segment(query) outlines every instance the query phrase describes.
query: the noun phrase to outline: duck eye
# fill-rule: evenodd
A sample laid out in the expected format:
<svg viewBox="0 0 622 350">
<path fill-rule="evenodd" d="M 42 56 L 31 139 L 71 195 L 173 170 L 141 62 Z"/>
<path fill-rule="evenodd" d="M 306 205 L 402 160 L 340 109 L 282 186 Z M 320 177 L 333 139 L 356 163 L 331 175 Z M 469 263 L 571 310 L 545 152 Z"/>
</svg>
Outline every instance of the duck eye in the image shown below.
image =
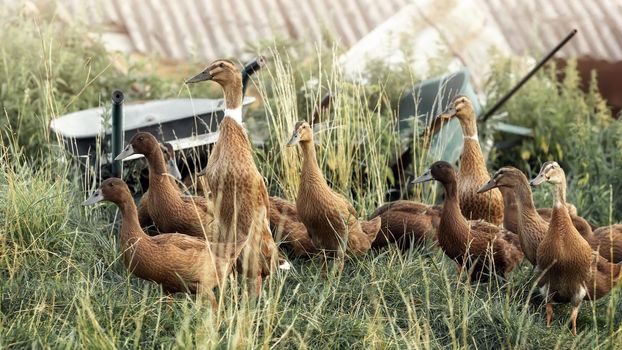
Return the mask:
<svg viewBox="0 0 622 350">
<path fill-rule="evenodd" d="M 141 141 L 145 140 L 144 139 L 143 135 L 142 137 L 141 135 L 138 140 Z"/>
<path fill-rule="evenodd" d="M 220 63 L 219 66 L 220 68 L 224 68 L 224 63 Z"/>
</svg>

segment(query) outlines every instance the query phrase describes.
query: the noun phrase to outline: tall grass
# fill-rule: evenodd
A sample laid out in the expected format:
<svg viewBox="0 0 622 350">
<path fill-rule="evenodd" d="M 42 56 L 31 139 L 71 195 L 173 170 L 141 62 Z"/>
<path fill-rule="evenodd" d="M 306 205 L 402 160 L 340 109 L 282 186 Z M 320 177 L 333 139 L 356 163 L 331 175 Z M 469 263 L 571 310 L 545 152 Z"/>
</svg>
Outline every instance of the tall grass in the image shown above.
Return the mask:
<svg viewBox="0 0 622 350">
<path fill-rule="evenodd" d="M 529 300 L 534 292 L 533 270 L 526 263 L 519 266 L 506 284 L 471 285 L 439 250 L 427 245 L 404 254 L 392 247 L 348 262 L 343 272 L 322 277 L 320 262 L 291 259 L 295 270 L 271 276 L 266 282 L 261 295 L 254 303 L 242 298 L 235 279 L 219 292 L 220 306 L 216 313 L 202 299 L 178 294 L 170 306 L 159 286 L 130 276 L 121 262 L 117 236 L 119 219 L 112 204 L 86 210 L 79 205 L 92 183 L 78 172 L 60 150 L 49 152 L 47 122 L 62 111 L 94 105 L 116 85 L 147 74 L 139 68 L 130 76 L 110 70 L 107 65 L 83 65 L 92 43 L 74 42 L 73 46 L 61 45 L 63 37 L 56 28 L 19 22 L 31 35 L 19 36 L 20 44 L 1 34 L 2 72 L 25 84 L 3 95 L 9 117 L 19 116 L 21 122 L 3 118 L 0 157 L 0 348 L 8 348 L 290 348 L 414 348 L 619 348 L 622 344 L 620 287 L 596 303 L 585 303 L 579 315 L 579 336 L 571 337 L 568 325 L 569 308 L 558 306 L 552 328 L 544 327 L 544 309 Z M 305 62 L 306 71 L 314 71 L 320 87 L 308 95 L 315 102 L 324 91 L 337 92 L 331 113 L 322 116 L 329 128 L 318 132 L 318 159 L 332 187 L 353 200 L 361 214 L 370 212 L 381 201 L 387 186 L 386 157 L 399 151 L 391 117 L 394 110 L 385 90 L 348 82 L 334 66 L 334 60 Z M 260 83 L 270 128 L 269 148 L 257 152 L 260 170 L 267 177 L 272 191 L 293 199 L 296 193 L 300 160 L 297 150 L 284 148 L 295 121 L 309 117 L 311 108 L 300 108 L 300 66 L 285 56 L 277 55 Z M 55 74 L 34 74 L 11 50 L 21 45 L 31 48 L 29 59 Z M 82 72 L 66 90 L 65 71 L 76 71 Z M 25 94 L 26 86 L 34 86 L 35 94 Z M 29 139 L 39 140 L 39 146 L 30 145 Z M 104 55 L 90 60 L 107 61 Z M 162 89 L 175 83 L 163 81 Z M 420 167 L 429 160 L 417 160 Z M 88 77 L 98 76 L 97 83 Z"/>
</svg>

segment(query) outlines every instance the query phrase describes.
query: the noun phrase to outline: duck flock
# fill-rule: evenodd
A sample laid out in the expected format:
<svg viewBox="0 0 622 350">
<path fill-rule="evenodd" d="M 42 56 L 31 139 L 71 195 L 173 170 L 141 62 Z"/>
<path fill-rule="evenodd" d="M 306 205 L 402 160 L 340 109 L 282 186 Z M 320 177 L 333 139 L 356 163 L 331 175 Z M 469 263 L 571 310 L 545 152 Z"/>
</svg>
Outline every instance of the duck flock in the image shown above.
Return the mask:
<svg viewBox="0 0 622 350">
<path fill-rule="evenodd" d="M 467 97 L 458 96 L 434 122 L 443 122 L 457 117 L 463 130 L 464 145 L 458 170 L 447 162 L 437 161 L 413 182 L 439 181 L 445 189 L 444 204 L 438 206 L 402 200 L 385 204 L 376 209 L 368 220 L 361 220 L 350 201 L 329 187 L 317 162 L 312 126 L 305 121 L 297 122 L 287 146 L 300 146 L 303 159 L 298 195 L 295 203 L 276 197 L 269 197 L 263 177 L 255 165 L 248 136 L 242 122 L 242 83 L 239 68 L 229 60 L 217 60 L 186 83 L 213 80 L 223 88 L 226 108 L 219 130 L 220 135 L 200 176 L 204 195 L 190 196 L 181 191 L 168 165 L 174 157 L 173 149 L 162 145 L 152 134 L 141 132 L 134 135 L 116 159 L 123 159 L 133 154 L 144 154 L 149 166 L 149 188 L 140 201 L 138 209 L 126 182 L 117 178 L 107 178 L 83 204 L 91 205 L 103 200 L 114 202 L 123 214 L 120 237 L 123 262 L 135 276 L 158 283 L 169 294 L 184 292 L 205 295 L 216 309 L 217 303 L 213 288 L 219 287 L 233 270 L 243 276 L 251 293 L 258 295 L 261 291 L 263 278 L 280 269 L 287 270 L 292 267 L 279 250 L 272 235 L 284 238 L 280 246 L 288 247 L 293 255 L 321 259 L 326 273 L 328 257 L 341 270 L 348 256 L 362 256 L 372 249 L 394 244 L 405 250 L 428 241 L 434 241 L 457 266 L 468 274 L 472 283 L 483 283 L 494 277 L 503 279 L 525 258 L 534 266 L 540 292 L 546 304 L 547 326 L 551 323 L 554 303 L 570 303 L 572 332 L 576 335 L 576 319 L 582 300 L 595 300 L 608 294 L 622 279 L 622 224 L 597 228 L 578 215 L 574 206 L 566 201 L 566 180 L 564 170 L 554 161 L 544 162 L 538 175 L 531 181 L 517 168 L 503 167 L 490 177 L 479 143 L 474 109 Z M 538 186 L 549 182 L 554 189 L 553 208 L 535 208 L 530 186 Z M 148 235 L 142 228 L 156 226 L 159 235 Z"/>
</svg>

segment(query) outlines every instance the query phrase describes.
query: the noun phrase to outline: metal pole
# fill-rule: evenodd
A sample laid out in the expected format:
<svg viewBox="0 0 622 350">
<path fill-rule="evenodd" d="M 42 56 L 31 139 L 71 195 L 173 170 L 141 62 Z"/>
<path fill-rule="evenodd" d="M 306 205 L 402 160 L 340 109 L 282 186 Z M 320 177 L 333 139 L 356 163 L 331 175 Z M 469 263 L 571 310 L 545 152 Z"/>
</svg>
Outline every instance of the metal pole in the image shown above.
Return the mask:
<svg viewBox="0 0 622 350">
<path fill-rule="evenodd" d="M 524 77 L 489 110 L 485 112 L 481 120 L 484 122 L 488 119 L 510 98 L 546 63 L 577 33 L 577 29 L 573 29 L 570 33 L 537 64 L 528 74 Z"/>
<path fill-rule="evenodd" d="M 112 159 L 122 152 L 124 141 L 124 131 L 123 120 L 124 122 L 123 109 L 124 96 L 123 91 L 117 90 L 112 93 L 112 108 L 111 112 L 112 116 L 112 137 L 111 141 L 112 145 Z M 122 161 L 113 161 L 112 166 L 112 175 L 115 177 L 122 177 Z"/>
</svg>

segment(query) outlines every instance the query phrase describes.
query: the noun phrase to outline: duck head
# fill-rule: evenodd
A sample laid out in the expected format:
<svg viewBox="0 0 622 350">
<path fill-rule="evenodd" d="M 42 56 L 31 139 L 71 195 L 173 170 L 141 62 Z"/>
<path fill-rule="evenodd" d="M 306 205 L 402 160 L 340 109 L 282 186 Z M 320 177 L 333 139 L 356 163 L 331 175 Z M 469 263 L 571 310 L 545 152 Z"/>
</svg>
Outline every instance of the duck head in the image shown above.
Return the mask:
<svg viewBox="0 0 622 350">
<path fill-rule="evenodd" d="M 89 198 L 82 203 L 83 206 L 87 206 L 95 204 L 101 201 L 109 201 L 114 203 L 119 204 L 130 198 L 131 201 L 131 194 L 129 189 L 126 183 L 122 180 L 118 178 L 110 178 L 105 180 L 101 183 L 100 188 L 95 191 Z"/>
<path fill-rule="evenodd" d="M 182 177 L 180 171 L 177 165 L 175 154 L 172 144 L 167 142 L 168 143 L 160 144 L 160 145 L 166 161 L 167 165 L 167 172 L 172 176 L 181 181 Z"/>
<path fill-rule="evenodd" d="M 565 174 L 562 168 L 557 162 L 553 161 L 549 161 L 542 164 L 539 174 L 535 178 L 530 181 L 530 186 L 537 186 L 545 182 L 548 182 L 556 185 L 561 184 L 565 184 Z"/>
<path fill-rule="evenodd" d="M 466 96 L 458 95 L 452 101 L 447 109 L 433 119 L 429 128 L 431 133 L 434 134 L 438 132 L 443 124 L 448 122 L 454 118 L 458 118 L 462 124 L 467 124 L 477 119 L 476 118 L 473 106 L 470 100 Z"/>
<path fill-rule="evenodd" d="M 294 146 L 301 142 L 313 142 L 313 131 L 310 125 L 305 121 L 300 121 L 295 124 L 294 130 L 292 136 L 288 142 L 286 146 Z"/>
<path fill-rule="evenodd" d="M 123 150 L 114 160 L 121 160 L 126 158 L 134 154 L 142 154 L 146 156 L 152 155 L 157 149 L 161 149 L 159 143 L 155 137 L 151 134 L 147 132 L 139 132 L 132 137 L 125 148 Z"/>
<path fill-rule="evenodd" d="M 414 183 L 421 183 L 433 180 L 436 180 L 444 184 L 449 183 L 456 180 L 456 173 L 454 167 L 449 163 L 445 161 L 437 161 L 430 166 L 423 174 L 411 182 Z"/>
<path fill-rule="evenodd" d="M 209 64 L 203 71 L 186 81 L 187 84 L 210 80 L 219 83 L 222 87 L 233 81 L 241 81 L 241 74 L 235 63 L 229 60 L 223 59 L 219 59 Z"/>
<path fill-rule="evenodd" d="M 513 188 L 515 187 L 517 183 L 523 182 L 527 183 L 527 179 L 525 175 L 519 170 L 513 167 L 508 166 L 500 169 L 493 175 L 489 182 L 484 185 L 479 189 L 478 189 L 477 193 L 483 193 L 493 189 L 502 187 Z"/>
</svg>

